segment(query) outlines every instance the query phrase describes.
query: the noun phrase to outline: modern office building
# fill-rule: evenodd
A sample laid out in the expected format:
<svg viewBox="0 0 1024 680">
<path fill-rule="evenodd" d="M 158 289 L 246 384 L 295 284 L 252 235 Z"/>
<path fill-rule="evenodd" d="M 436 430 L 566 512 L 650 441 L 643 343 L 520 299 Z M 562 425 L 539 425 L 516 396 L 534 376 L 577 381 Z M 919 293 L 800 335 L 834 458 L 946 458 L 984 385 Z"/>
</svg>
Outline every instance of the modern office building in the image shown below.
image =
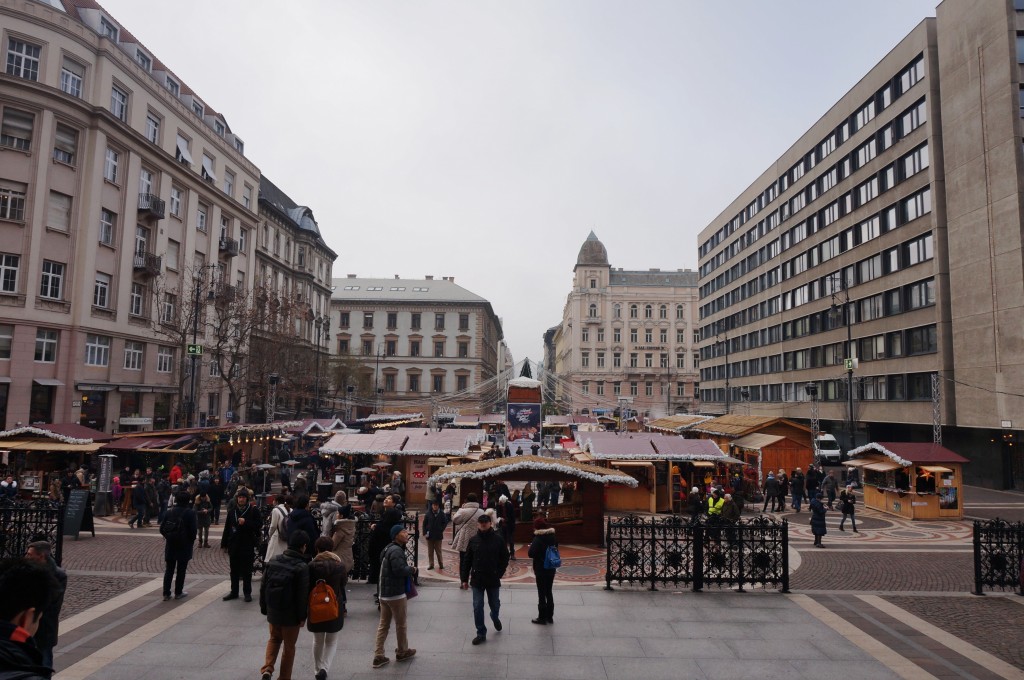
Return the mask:
<svg viewBox="0 0 1024 680">
<path fill-rule="evenodd" d="M 373 394 L 354 394 L 355 403 L 384 412 L 428 412 L 437 405 L 470 413 L 490 413 L 502 392 L 498 374 L 507 364 L 506 357 L 500 356 L 503 337 L 502 326 L 489 301 L 456 284 L 454 277 L 407 279 L 396 277 L 392 279 L 362 278 L 350 274 L 347 278 L 335 278 L 331 303 L 332 353 L 358 357 L 372 380 Z"/>
<path fill-rule="evenodd" d="M 823 427 L 834 432 L 845 446 L 873 441 L 932 441 L 939 428 L 945 444 L 973 460 L 964 470 L 969 480 L 1005 487 L 1024 484 L 1024 459 L 1014 442 L 1024 421 L 1024 268 L 1022 234 L 1024 12 L 1013 9 L 1023 3 L 944 0 L 934 18 L 926 18 L 719 215 L 699 236 L 701 399 L 707 411 L 737 411 L 810 419 L 809 384 L 816 397 Z"/>
<path fill-rule="evenodd" d="M 555 374 L 544 387 L 554 386 L 553 400 L 560 409 L 578 413 L 614 409 L 624 404 L 644 416 L 657 416 L 696 409 L 697 368 L 696 345 L 694 334 L 697 297 L 697 273 L 690 270 L 663 271 L 659 269 L 634 271 L 611 267 L 606 248 L 592 231 L 581 247 L 574 269 L 573 289 L 567 296 L 561 323 L 545 332 L 545 368 Z"/>
<path fill-rule="evenodd" d="M 244 154 L 244 144 L 224 118 L 99 5 L 89 0 L 26 0 L 0 4 L 0 38 L 5 64 L 0 83 L 0 429 L 40 422 L 79 422 L 103 431 L 165 428 L 175 423 L 220 423 L 232 408 L 230 393 L 207 352 L 195 358 L 196 380 L 191 380 L 192 359 L 186 345 L 210 343 L 207 323 L 200 324 L 193 342 L 190 321 L 196 309 L 205 321 L 228 291 L 253 287 L 253 242 L 260 172 Z"/>
</svg>

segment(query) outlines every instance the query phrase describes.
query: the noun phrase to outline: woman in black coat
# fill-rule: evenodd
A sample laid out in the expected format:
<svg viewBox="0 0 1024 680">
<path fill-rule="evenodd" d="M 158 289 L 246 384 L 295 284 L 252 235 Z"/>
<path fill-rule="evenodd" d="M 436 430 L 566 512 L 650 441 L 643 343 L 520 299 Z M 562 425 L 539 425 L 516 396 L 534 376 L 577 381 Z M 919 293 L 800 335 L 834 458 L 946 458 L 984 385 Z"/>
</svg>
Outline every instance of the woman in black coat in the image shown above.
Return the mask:
<svg viewBox="0 0 1024 680">
<path fill-rule="evenodd" d="M 339 608 L 337 618 L 325 622 L 313 623 L 307 619 L 307 629 L 313 633 L 313 664 L 316 678 L 327 677 L 330 672 L 330 668 L 336 649 L 338 632 L 342 630 L 344 622 L 344 608 L 347 573 L 341 560 L 333 551 L 334 544 L 332 538 L 320 536 L 315 542 L 316 555 L 308 565 L 310 594 L 321 579 L 332 588 L 338 601 Z"/>
<path fill-rule="evenodd" d="M 287 531 L 289 535 L 296 530 L 303 530 L 309 537 L 314 538 L 320 536 L 322 532 L 316 521 L 308 509 L 309 501 L 307 496 L 301 495 L 294 498 L 293 503 L 293 508 L 287 519 Z M 305 554 L 311 557 L 314 555 L 314 545 L 307 545 Z"/>
<path fill-rule="evenodd" d="M 553 582 L 556 573 L 556 569 L 548 569 L 544 567 L 545 558 L 548 547 L 557 545 L 557 539 L 555 535 L 555 529 L 550 526 L 544 517 L 537 517 L 534 521 L 534 538 L 528 550 L 528 555 L 533 561 L 533 569 L 539 598 L 538 609 L 538 617 L 531 622 L 540 625 L 553 624 L 553 613 L 554 609 L 553 594 Z"/>
<path fill-rule="evenodd" d="M 827 509 L 822 501 L 822 495 L 819 491 L 810 503 L 809 507 L 811 512 L 810 524 L 814 538 L 814 545 L 823 549 L 822 538 L 827 532 L 826 525 L 826 519 Z"/>
<path fill-rule="evenodd" d="M 163 585 L 163 597 L 165 601 L 171 599 L 171 583 L 176 571 L 174 595 L 177 600 L 188 595 L 183 590 L 188 562 L 193 558 L 193 547 L 197 534 L 197 519 L 195 511 L 190 508 L 190 497 L 188 492 L 179 492 L 174 496 L 175 506 L 166 515 L 161 530 L 165 540 L 165 571 Z"/>
</svg>

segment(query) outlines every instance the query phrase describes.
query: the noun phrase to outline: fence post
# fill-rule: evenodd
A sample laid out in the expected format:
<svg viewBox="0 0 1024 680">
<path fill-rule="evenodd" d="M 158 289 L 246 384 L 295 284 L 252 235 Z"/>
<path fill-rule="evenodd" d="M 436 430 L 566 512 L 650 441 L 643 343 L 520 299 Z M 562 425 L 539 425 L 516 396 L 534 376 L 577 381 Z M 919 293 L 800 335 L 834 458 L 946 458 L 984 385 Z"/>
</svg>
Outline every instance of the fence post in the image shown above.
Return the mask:
<svg viewBox="0 0 1024 680">
<path fill-rule="evenodd" d="M 657 542 L 656 531 L 655 518 L 651 517 L 649 522 L 643 521 L 642 525 L 645 533 L 649 533 L 650 543 L 650 576 L 651 582 L 650 591 L 657 591 L 656 583 L 658 575 L 657 562 L 657 553 L 656 546 Z"/>
<path fill-rule="evenodd" d="M 980 596 L 984 595 L 982 583 L 981 548 L 980 523 L 976 519 L 973 523 L 973 554 L 975 589 L 973 594 Z"/>
<path fill-rule="evenodd" d="M 727 528 L 726 531 L 733 531 L 737 532 L 735 537 L 737 543 L 738 579 L 738 592 L 745 592 L 743 587 L 745 582 L 744 555 L 745 549 L 743 524 L 743 520 L 741 519 L 735 522 L 734 528 Z"/>
<path fill-rule="evenodd" d="M 703 588 L 704 574 L 704 528 L 703 523 L 699 520 L 687 524 L 687 532 L 692 531 L 693 559 L 694 566 L 693 579 L 693 592 L 701 592 Z"/>
<path fill-rule="evenodd" d="M 606 583 L 605 590 L 612 590 L 611 581 L 612 551 L 613 547 L 611 539 L 611 534 L 612 524 L 611 519 L 606 516 L 605 518 L 606 568 Z"/>
<path fill-rule="evenodd" d="M 64 504 L 59 502 L 57 504 L 57 527 L 55 539 L 55 561 L 58 566 L 61 566 L 63 555 L 63 539 L 64 517 Z"/>
<path fill-rule="evenodd" d="M 790 574 L 788 548 L 789 550 L 788 529 L 788 520 L 783 519 L 781 530 L 782 532 L 782 565 L 783 569 L 782 578 L 782 593 L 787 594 L 790 592 L 789 583 Z"/>
</svg>

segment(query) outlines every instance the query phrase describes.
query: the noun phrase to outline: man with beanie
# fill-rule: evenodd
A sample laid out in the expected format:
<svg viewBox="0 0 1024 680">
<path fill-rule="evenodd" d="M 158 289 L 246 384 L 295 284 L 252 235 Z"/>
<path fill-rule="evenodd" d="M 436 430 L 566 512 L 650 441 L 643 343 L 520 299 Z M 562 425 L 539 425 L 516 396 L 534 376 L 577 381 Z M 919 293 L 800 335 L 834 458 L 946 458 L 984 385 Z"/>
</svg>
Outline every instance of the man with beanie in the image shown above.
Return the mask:
<svg viewBox="0 0 1024 680">
<path fill-rule="evenodd" d="M 472 641 L 472 645 L 478 645 L 486 641 L 487 629 L 484 622 L 483 606 L 485 593 L 487 598 L 491 617 L 495 630 L 501 631 L 499 590 L 500 580 L 506 572 L 509 560 L 509 554 L 503 537 L 497 534 L 493 528 L 490 515 L 485 513 L 478 517 L 478 533 L 470 540 L 467 550 L 467 560 L 470 565 L 470 585 L 473 591 L 473 603 L 474 619 L 477 635 Z"/>
<path fill-rule="evenodd" d="M 281 652 L 280 680 L 291 680 L 296 640 L 307 616 L 309 589 L 309 573 L 307 565 L 309 559 L 305 554 L 311 540 L 309 535 L 301 530 L 294 530 L 289 537 L 287 549 L 267 563 L 260 587 L 260 612 L 267 616 L 270 634 L 265 653 L 265 662 L 261 669 L 261 680 L 270 680 L 279 652 Z"/>
<path fill-rule="evenodd" d="M 406 555 L 405 546 L 409 539 L 408 532 L 401 523 L 392 527 L 390 533 L 391 541 L 381 554 L 379 581 L 380 618 L 375 643 L 375 651 L 372 663 L 373 668 L 380 668 L 389 663 L 390 659 L 384 654 L 384 646 L 389 633 L 391 622 L 394 621 L 397 639 L 396 660 L 400 662 L 410 659 L 417 651 L 408 646 L 407 631 L 407 608 L 408 600 L 406 592 L 407 582 L 417 576 L 417 568 L 409 565 Z"/>
</svg>

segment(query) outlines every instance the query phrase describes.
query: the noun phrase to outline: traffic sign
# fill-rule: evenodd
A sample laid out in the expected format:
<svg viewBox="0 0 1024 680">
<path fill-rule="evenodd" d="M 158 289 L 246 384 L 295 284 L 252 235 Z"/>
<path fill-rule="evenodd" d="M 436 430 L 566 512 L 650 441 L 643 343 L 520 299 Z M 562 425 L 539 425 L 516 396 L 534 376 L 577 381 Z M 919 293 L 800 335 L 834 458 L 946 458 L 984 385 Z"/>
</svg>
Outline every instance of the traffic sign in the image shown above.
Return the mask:
<svg viewBox="0 0 1024 680">
<path fill-rule="evenodd" d="M 203 346 L 199 344 L 189 344 L 187 347 L 187 354 L 192 355 L 203 355 Z"/>
</svg>

